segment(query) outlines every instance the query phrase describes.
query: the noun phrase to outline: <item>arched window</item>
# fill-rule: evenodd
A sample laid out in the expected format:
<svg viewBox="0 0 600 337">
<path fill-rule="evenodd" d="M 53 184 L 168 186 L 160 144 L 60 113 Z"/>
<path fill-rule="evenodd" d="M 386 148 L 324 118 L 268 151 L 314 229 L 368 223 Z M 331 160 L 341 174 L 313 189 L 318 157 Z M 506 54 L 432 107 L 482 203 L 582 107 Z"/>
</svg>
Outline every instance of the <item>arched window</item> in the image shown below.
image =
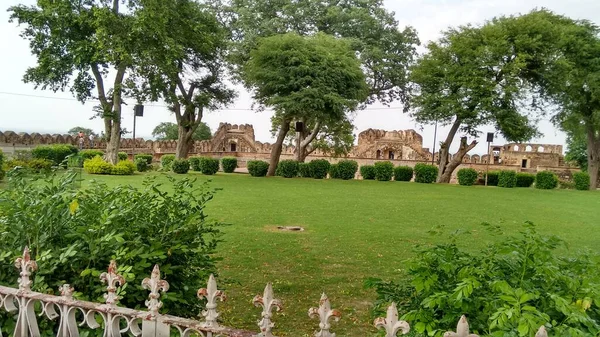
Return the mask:
<svg viewBox="0 0 600 337">
<path fill-rule="evenodd" d="M 513 150 L 518 152 L 519 150 L 519 146 L 517 145 L 515 145 Z"/>
<path fill-rule="evenodd" d="M 525 151 L 527 152 L 531 152 L 532 151 L 532 147 L 529 145 L 527 145 Z"/>
<path fill-rule="evenodd" d="M 376 155 L 376 159 L 381 159 L 381 150 L 377 150 Z"/>
<path fill-rule="evenodd" d="M 538 147 L 537 153 L 538 152 L 545 152 L 545 148 L 542 146 Z"/>
</svg>

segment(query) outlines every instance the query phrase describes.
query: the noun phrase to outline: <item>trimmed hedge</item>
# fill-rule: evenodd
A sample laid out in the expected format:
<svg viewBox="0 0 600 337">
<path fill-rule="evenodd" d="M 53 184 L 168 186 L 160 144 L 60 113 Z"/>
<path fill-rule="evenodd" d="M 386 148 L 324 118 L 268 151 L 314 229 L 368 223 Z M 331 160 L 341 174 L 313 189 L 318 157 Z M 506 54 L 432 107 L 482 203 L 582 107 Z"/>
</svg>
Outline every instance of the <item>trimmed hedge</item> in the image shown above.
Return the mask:
<svg viewBox="0 0 600 337">
<path fill-rule="evenodd" d="M 360 173 L 363 179 L 366 180 L 374 180 L 375 178 L 375 167 L 372 165 L 364 165 L 360 167 Z"/>
<path fill-rule="evenodd" d="M 152 165 L 153 159 L 153 155 L 149 154 L 138 154 L 134 156 L 135 161 L 137 161 L 137 159 L 141 159 L 146 161 L 148 165 Z"/>
<path fill-rule="evenodd" d="M 438 167 L 436 166 L 420 163 L 416 164 L 414 169 L 415 173 L 415 182 L 420 183 L 433 183 L 436 181 L 438 173 Z"/>
<path fill-rule="evenodd" d="M 217 173 L 219 169 L 219 160 L 214 158 L 208 157 L 201 157 L 199 161 L 200 170 L 202 174 L 209 175 L 213 175 Z"/>
<path fill-rule="evenodd" d="M 110 174 L 113 175 L 133 175 L 135 171 L 135 167 L 134 163 L 128 160 L 122 160 L 117 163 L 117 164 L 113 166 Z"/>
<path fill-rule="evenodd" d="M 339 179 L 346 180 L 350 180 L 354 179 L 358 170 L 358 164 L 356 161 L 352 160 L 341 160 L 336 164 L 337 166 L 337 178 Z"/>
<path fill-rule="evenodd" d="M 248 161 L 247 164 L 247 169 L 251 176 L 256 177 L 262 177 L 266 176 L 270 164 L 264 161 L 255 160 L 253 161 Z"/>
<path fill-rule="evenodd" d="M 190 164 L 188 160 L 186 159 L 177 159 L 172 162 L 171 167 L 172 167 L 172 171 L 177 174 L 187 174 L 190 168 Z"/>
<path fill-rule="evenodd" d="M 98 156 L 91 159 L 85 160 L 83 166 L 84 170 L 89 174 L 94 174 L 109 175 L 112 171 L 113 165 L 105 161 L 99 156 Z"/>
<path fill-rule="evenodd" d="M 499 176 L 499 171 L 491 171 L 487 174 L 488 178 L 488 182 L 487 185 L 490 186 L 498 186 Z M 483 179 L 485 185 L 485 180 L 486 174 L 484 174 Z"/>
<path fill-rule="evenodd" d="M 541 171 L 536 174 L 535 185 L 536 189 L 554 189 L 558 186 L 558 182 L 559 182 L 558 178 L 553 172 L 547 171 Z"/>
<path fill-rule="evenodd" d="M 573 174 L 573 179 L 575 186 L 576 190 L 589 190 L 590 188 L 590 177 L 588 173 L 586 172 L 577 172 Z"/>
<path fill-rule="evenodd" d="M 28 162 L 27 163 L 28 168 L 32 171 L 37 173 L 44 172 L 50 172 L 54 164 L 52 161 L 45 159 L 33 159 Z"/>
<path fill-rule="evenodd" d="M 412 180 L 414 172 L 413 168 L 408 166 L 399 166 L 395 168 L 394 169 L 394 177 L 395 181 L 400 181 L 409 182 Z"/>
<path fill-rule="evenodd" d="M 198 171 L 197 172 L 201 171 L 200 166 L 200 161 L 201 157 L 189 157 L 188 160 L 190 164 L 190 168 L 194 171 Z"/>
<path fill-rule="evenodd" d="M 381 162 L 376 162 L 374 166 L 375 172 L 375 179 L 379 181 L 389 181 L 393 178 L 394 172 L 394 164 L 388 161 L 383 161 Z"/>
<path fill-rule="evenodd" d="M 150 166 L 145 158 L 136 158 L 134 163 L 138 172 L 145 172 L 149 170 Z"/>
<path fill-rule="evenodd" d="M 330 168 L 331 164 L 327 160 L 323 159 L 316 159 L 318 160 L 313 160 L 308 163 L 309 165 L 309 169 L 312 177 L 316 179 L 322 179 L 326 178 Z M 338 168 L 339 170 L 339 165 Z"/>
<path fill-rule="evenodd" d="M 128 160 L 128 154 L 125 152 L 118 152 L 118 159 L 119 161 L 123 161 Z"/>
<path fill-rule="evenodd" d="M 498 183 L 498 187 L 509 188 L 514 188 L 516 185 L 517 180 L 515 171 L 507 170 L 503 170 L 499 172 Z"/>
<path fill-rule="evenodd" d="M 329 173 L 329 178 L 332 179 L 340 179 L 339 165 L 337 164 L 333 164 L 330 166 Z"/>
<path fill-rule="evenodd" d="M 221 165 L 224 173 L 233 173 L 237 167 L 237 158 L 233 157 L 225 157 L 221 159 Z"/>
<path fill-rule="evenodd" d="M 312 178 L 311 168 L 310 167 L 309 163 L 301 162 L 303 163 L 299 163 L 299 173 L 300 177 L 307 178 Z"/>
<path fill-rule="evenodd" d="M 175 160 L 175 155 L 170 154 L 168 155 L 163 155 L 160 160 L 161 162 L 161 167 L 165 170 L 170 170 L 172 162 Z"/>
<path fill-rule="evenodd" d="M 517 173 L 516 178 L 516 187 L 521 187 L 528 188 L 532 186 L 535 180 L 535 176 L 534 174 L 526 173 Z"/>
<path fill-rule="evenodd" d="M 91 159 L 97 156 L 103 157 L 104 156 L 104 152 L 100 150 L 88 149 L 80 151 L 79 150 L 79 154 L 84 161 L 88 159 Z"/>
<path fill-rule="evenodd" d="M 298 162 L 294 160 L 282 160 L 284 161 L 280 161 L 276 170 L 276 175 L 281 176 L 287 178 L 293 178 L 298 176 Z"/>
<path fill-rule="evenodd" d="M 35 159 L 45 159 L 51 161 L 54 165 L 58 165 L 62 164 L 69 155 L 75 155 L 78 153 L 78 149 L 72 145 L 66 145 L 62 144 L 60 145 L 50 145 L 38 146 L 31 151 L 32 157 Z"/>
<path fill-rule="evenodd" d="M 457 173 L 457 176 L 459 184 L 463 186 L 471 186 L 475 184 L 477 180 L 478 176 L 478 174 L 476 170 L 471 168 L 462 168 L 464 169 L 460 169 Z"/>
</svg>

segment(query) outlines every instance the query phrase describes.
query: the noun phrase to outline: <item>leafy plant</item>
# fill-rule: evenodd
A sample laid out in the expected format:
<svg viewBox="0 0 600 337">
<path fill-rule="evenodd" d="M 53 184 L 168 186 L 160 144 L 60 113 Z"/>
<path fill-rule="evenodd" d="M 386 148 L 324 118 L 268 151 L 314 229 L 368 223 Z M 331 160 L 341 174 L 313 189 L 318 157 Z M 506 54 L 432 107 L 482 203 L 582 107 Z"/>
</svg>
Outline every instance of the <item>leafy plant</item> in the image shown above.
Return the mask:
<svg viewBox="0 0 600 337">
<path fill-rule="evenodd" d="M 457 173 L 457 176 L 459 184 L 465 186 L 471 186 L 475 184 L 477 180 L 478 176 L 478 174 L 476 170 L 471 168 L 462 168 L 464 169 L 460 169 Z"/>
<path fill-rule="evenodd" d="M 309 162 L 310 171 L 313 178 L 318 179 L 322 179 L 326 178 L 330 168 L 331 164 L 327 160 L 323 159 L 317 159 Z M 339 170 L 339 166 L 338 164 L 338 168 Z"/>
<path fill-rule="evenodd" d="M 266 176 L 269 167 L 269 163 L 268 163 L 264 161 L 254 160 L 256 161 L 248 161 L 247 164 L 247 169 L 251 176 L 256 177 L 262 177 Z"/>
<path fill-rule="evenodd" d="M 119 161 L 123 161 L 128 160 L 128 154 L 124 152 L 118 152 L 118 159 Z"/>
<path fill-rule="evenodd" d="M 553 189 L 557 187 L 558 185 L 558 177 L 553 172 L 547 171 L 541 171 L 536 174 L 535 185 L 536 189 Z"/>
<path fill-rule="evenodd" d="M 436 181 L 438 173 L 438 167 L 436 166 L 420 163 L 416 164 L 414 169 L 415 173 L 415 182 L 420 183 L 433 183 Z"/>
<path fill-rule="evenodd" d="M 237 158 L 231 157 L 225 157 L 221 159 L 221 165 L 223 169 L 223 172 L 228 173 L 233 173 L 237 167 Z"/>
<path fill-rule="evenodd" d="M 396 181 L 403 181 L 408 182 L 412 180 L 414 172 L 412 167 L 406 166 L 399 166 L 394 169 L 394 176 Z"/>
<path fill-rule="evenodd" d="M 512 188 L 516 186 L 517 180 L 516 172 L 515 171 L 507 170 L 503 170 L 499 172 L 498 181 L 498 187 L 508 188 Z"/>
<path fill-rule="evenodd" d="M 190 164 L 190 168 L 194 171 L 200 172 L 201 171 L 200 166 L 200 157 L 189 157 L 188 160 Z"/>
<path fill-rule="evenodd" d="M 138 172 L 145 172 L 149 170 L 151 166 L 149 165 L 147 160 L 144 158 L 136 158 L 134 163 Z"/>
<path fill-rule="evenodd" d="M 61 165 L 66 159 L 69 155 L 77 154 L 78 150 L 75 146 L 69 145 L 59 144 L 61 145 L 48 145 L 38 146 L 34 148 L 31 152 L 33 159 L 45 159 L 51 161 L 55 165 Z"/>
<path fill-rule="evenodd" d="M 358 164 L 356 161 L 352 160 L 341 160 L 336 164 L 337 166 L 337 175 L 336 173 L 337 178 L 344 180 L 349 180 L 354 179 L 355 175 L 358 170 Z"/>
<path fill-rule="evenodd" d="M 379 161 L 381 162 L 376 162 L 374 166 L 375 174 L 375 179 L 379 181 L 389 181 L 392 179 L 394 172 L 394 164 L 388 161 Z"/>
<path fill-rule="evenodd" d="M 133 175 L 135 171 L 136 167 L 134 163 L 128 160 L 122 160 L 112 167 L 110 175 Z"/>
<path fill-rule="evenodd" d="M 375 167 L 372 165 L 364 165 L 360 167 L 360 173 L 363 179 L 366 180 L 374 180 L 375 178 Z"/>
<path fill-rule="evenodd" d="M 558 182 L 558 188 L 561 189 L 566 189 L 571 190 L 576 189 L 575 183 L 571 181 L 562 179 L 559 179 Z"/>
<path fill-rule="evenodd" d="M 162 170 L 170 170 L 172 162 L 175 160 L 175 155 L 169 154 L 168 155 L 164 155 L 160 158 Z"/>
<path fill-rule="evenodd" d="M 303 163 L 299 163 L 298 170 L 299 168 L 299 175 L 304 178 L 312 178 L 311 168 L 309 164 L 310 163 L 301 162 Z"/>
<path fill-rule="evenodd" d="M 588 173 L 586 172 L 577 172 L 573 174 L 573 181 L 577 190 L 589 190 L 590 186 L 590 177 Z"/>
<path fill-rule="evenodd" d="M 286 178 L 293 178 L 298 176 L 298 162 L 294 160 L 283 160 L 279 162 L 276 172 L 276 175 L 285 177 Z"/>
<path fill-rule="evenodd" d="M 213 175 L 217 173 L 219 169 L 219 160 L 214 158 L 206 157 L 201 157 L 199 161 L 200 170 L 203 174 L 208 175 Z"/>
<path fill-rule="evenodd" d="M 1 149 L 0 151 L 0 181 L 3 180 L 4 176 L 5 176 L 4 165 L 4 160 L 5 158 L 3 153 Z"/>
<path fill-rule="evenodd" d="M 499 178 L 499 171 L 489 171 L 487 175 L 487 180 L 488 178 L 487 185 L 490 186 L 498 186 Z M 486 175 L 485 173 L 483 177 L 483 178 L 485 182 Z"/>
<path fill-rule="evenodd" d="M 91 159 L 97 156 L 103 157 L 104 156 L 104 152 L 100 150 L 88 149 L 84 149 L 86 150 L 82 150 L 78 153 L 84 161 L 88 159 Z"/>
<path fill-rule="evenodd" d="M 142 159 L 146 161 L 148 165 L 152 165 L 153 159 L 153 155 L 151 154 L 138 154 L 134 156 L 135 160 L 140 159 Z"/>
<path fill-rule="evenodd" d="M 39 173 L 48 172 L 52 169 L 53 165 L 53 162 L 49 160 L 45 159 L 33 159 L 28 162 L 27 161 L 27 166 L 32 172 Z"/>
<path fill-rule="evenodd" d="M 112 173 L 113 165 L 103 160 L 99 155 L 95 157 L 84 161 L 83 167 L 85 171 L 89 174 L 96 174 L 107 175 Z"/>
<path fill-rule="evenodd" d="M 172 162 L 172 169 L 174 173 L 181 174 L 187 174 L 190 168 L 190 164 L 188 160 L 184 159 L 177 159 Z"/>
<path fill-rule="evenodd" d="M 528 173 L 517 173 L 516 178 L 516 187 L 524 187 L 528 188 L 532 186 L 535 180 L 535 175 Z"/>
</svg>

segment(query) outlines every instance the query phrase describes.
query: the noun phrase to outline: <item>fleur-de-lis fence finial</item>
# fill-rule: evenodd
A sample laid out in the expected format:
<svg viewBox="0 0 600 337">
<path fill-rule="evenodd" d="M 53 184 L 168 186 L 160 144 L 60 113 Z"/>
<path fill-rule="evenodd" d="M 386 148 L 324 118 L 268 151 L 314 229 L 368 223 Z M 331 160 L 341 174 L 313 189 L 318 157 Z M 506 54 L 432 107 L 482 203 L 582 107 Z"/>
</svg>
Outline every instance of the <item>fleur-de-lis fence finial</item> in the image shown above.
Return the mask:
<svg viewBox="0 0 600 337">
<path fill-rule="evenodd" d="M 308 314 L 310 318 L 316 318 L 320 319 L 320 331 L 315 333 L 315 337 L 334 337 L 337 335 L 329 331 L 331 327 L 329 321 L 332 317 L 337 323 L 341 317 L 341 313 L 337 310 L 332 310 L 329 299 L 325 293 L 323 293 L 320 300 L 318 309 L 314 307 L 309 309 Z"/>
<path fill-rule="evenodd" d="M 536 337 L 548 337 L 547 331 L 546 330 L 544 326 L 541 326 L 537 332 L 535 336 Z"/>
<path fill-rule="evenodd" d="M 142 282 L 142 287 L 145 289 L 150 290 L 149 298 L 145 302 L 146 306 L 153 317 L 158 314 L 158 310 L 162 307 L 163 303 L 159 300 L 160 296 L 160 291 L 164 292 L 168 291 L 169 287 L 169 283 L 165 280 L 160 279 L 160 270 L 158 265 L 155 265 L 151 274 L 151 278 L 144 278 Z"/>
<path fill-rule="evenodd" d="M 399 321 L 397 308 L 395 303 L 392 303 L 387 310 L 387 317 L 385 318 L 381 317 L 376 319 L 374 322 L 375 327 L 379 329 L 383 328 L 386 332 L 385 337 L 395 337 L 400 330 L 403 334 L 407 334 L 410 330 L 409 324 L 405 321 Z"/>
<path fill-rule="evenodd" d="M 38 267 L 36 261 L 31 260 L 30 253 L 28 246 L 25 246 L 22 257 L 20 257 L 15 260 L 15 264 L 16 268 L 20 270 L 20 276 L 18 280 L 19 288 L 20 291 L 30 291 L 31 287 L 32 281 L 30 280 L 31 272 L 36 271 Z"/>
<path fill-rule="evenodd" d="M 449 331 L 444 334 L 444 337 L 479 337 L 478 335 L 474 334 L 469 334 L 469 325 L 465 315 L 462 315 L 457 325 L 456 332 Z"/>
<path fill-rule="evenodd" d="M 258 324 L 261 331 L 262 332 L 254 337 L 275 337 L 271 332 L 274 325 L 271 320 L 272 316 L 272 310 L 274 309 L 278 311 L 282 310 L 282 304 L 280 300 L 274 298 L 274 293 L 272 288 L 272 284 L 269 282 L 265 287 L 263 296 L 258 295 L 254 297 L 253 302 L 256 307 L 263 307 L 262 317 Z"/>
<path fill-rule="evenodd" d="M 202 288 L 198 290 L 197 294 L 198 298 L 203 299 L 204 297 L 207 301 L 206 308 L 201 314 L 205 317 L 205 321 L 202 325 L 203 327 L 212 328 L 218 328 L 219 326 L 217 319 L 220 316 L 216 309 L 217 307 L 217 298 L 224 302 L 226 299 L 225 293 L 217 288 L 217 284 L 213 274 L 211 274 L 207 284 L 207 288 Z"/>
<path fill-rule="evenodd" d="M 116 294 L 117 286 L 121 286 L 125 284 L 125 279 L 119 274 L 117 274 L 117 268 L 116 261 L 111 260 L 107 272 L 103 272 L 100 276 L 100 279 L 102 282 L 107 284 L 107 292 L 104 296 L 107 305 L 114 305 L 118 302 L 119 298 Z"/>
<path fill-rule="evenodd" d="M 63 284 L 63 285 L 58 288 L 60 289 L 58 289 L 62 297 L 66 297 L 67 298 L 72 299 L 74 291 L 74 288 L 69 285 L 71 284 Z"/>
</svg>

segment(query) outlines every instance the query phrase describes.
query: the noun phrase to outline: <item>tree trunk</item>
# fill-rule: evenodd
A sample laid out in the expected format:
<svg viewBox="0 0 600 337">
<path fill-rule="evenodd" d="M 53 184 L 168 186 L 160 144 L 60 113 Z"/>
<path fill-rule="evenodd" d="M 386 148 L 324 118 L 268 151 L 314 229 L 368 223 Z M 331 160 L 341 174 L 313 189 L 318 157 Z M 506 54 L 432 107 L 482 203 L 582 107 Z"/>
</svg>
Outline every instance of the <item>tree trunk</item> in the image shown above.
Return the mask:
<svg viewBox="0 0 600 337">
<path fill-rule="evenodd" d="M 448 167 L 449 163 L 448 159 L 449 155 L 450 147 L 457 132 L 461 124 L 461 120 L 457 118 L 451 128 L 447 136 L 445 141 L 441 144 L 439 154 L 439 166 L 437 182 L 442 183 L 443 182 L 442 178 Z"/>
<path fill-rule="evenodd" d="M 105 158 L 109 163 L 116 164 L 118 163 L 118 154 L 120 146 L 121 134 L 122 97 L 121 99 L 122 89 L 122 83 L 124 78 L 126 67 L 123 65 L 119 65 L 117 71 L 115 78 L 113 92 L 113 104 L 111 116 L 105 116 L 105 125 L 108 139 L 107 140 Z"/>
<path fill-rule="evenodd" d="M 178 137 L 176 151 L 176 159 L 186 159 L 189 153 L 192 143 L 192 138 L 194 131 L 188 127 L 180 125 L 178 127 Z"/>
<path fill-rule="evenodd" d="M 306 158 L 312 151 L 309 151 L 308 148 L 313 140 L 315 139 L 320 130 L 321 123 L 317 122 L 314 127 L 310 134 L 306 130 L 301 133 L 300 143 L 297 147 L 295 155 L 295 159 L 299 162 L 304 162 Z"/>
<path fill-rule="evenodd" d="M 276 142 L 273 144 L 271 154 L 269 167 L 268 171 L 267 176 L 274 176 L 280 157 L 282 150 L 282 146 L 286 136 L 290 129 L 290 119 L 284 119 L 280 127 L 277 138 Z"/>
<path fill-rule="evenodd" d="M 590 190 L 596 190 L 598 185 L 598 178 L 600 167 L 600 141 L 596 135 L 595 130 L 591 127 L 587 127 L 587 136 L 588 168 L 588 172 L 590 176 Z"/>
<path fill-rule="evenodd" d="M 472 149 L 477 145 L 477 141 L 473 140 L 470 144 L 467 144 L 467 137 L 461 137 L 461 144 L 459 149 L 457 153 L 453 157 L 453 158 L 450 162 L 445 165 L 445 170 L 438 180 L 438 183 L 450 183 L 451 178 L 454 171 L 462 162 L 465 155 Z"/>
</svg>

